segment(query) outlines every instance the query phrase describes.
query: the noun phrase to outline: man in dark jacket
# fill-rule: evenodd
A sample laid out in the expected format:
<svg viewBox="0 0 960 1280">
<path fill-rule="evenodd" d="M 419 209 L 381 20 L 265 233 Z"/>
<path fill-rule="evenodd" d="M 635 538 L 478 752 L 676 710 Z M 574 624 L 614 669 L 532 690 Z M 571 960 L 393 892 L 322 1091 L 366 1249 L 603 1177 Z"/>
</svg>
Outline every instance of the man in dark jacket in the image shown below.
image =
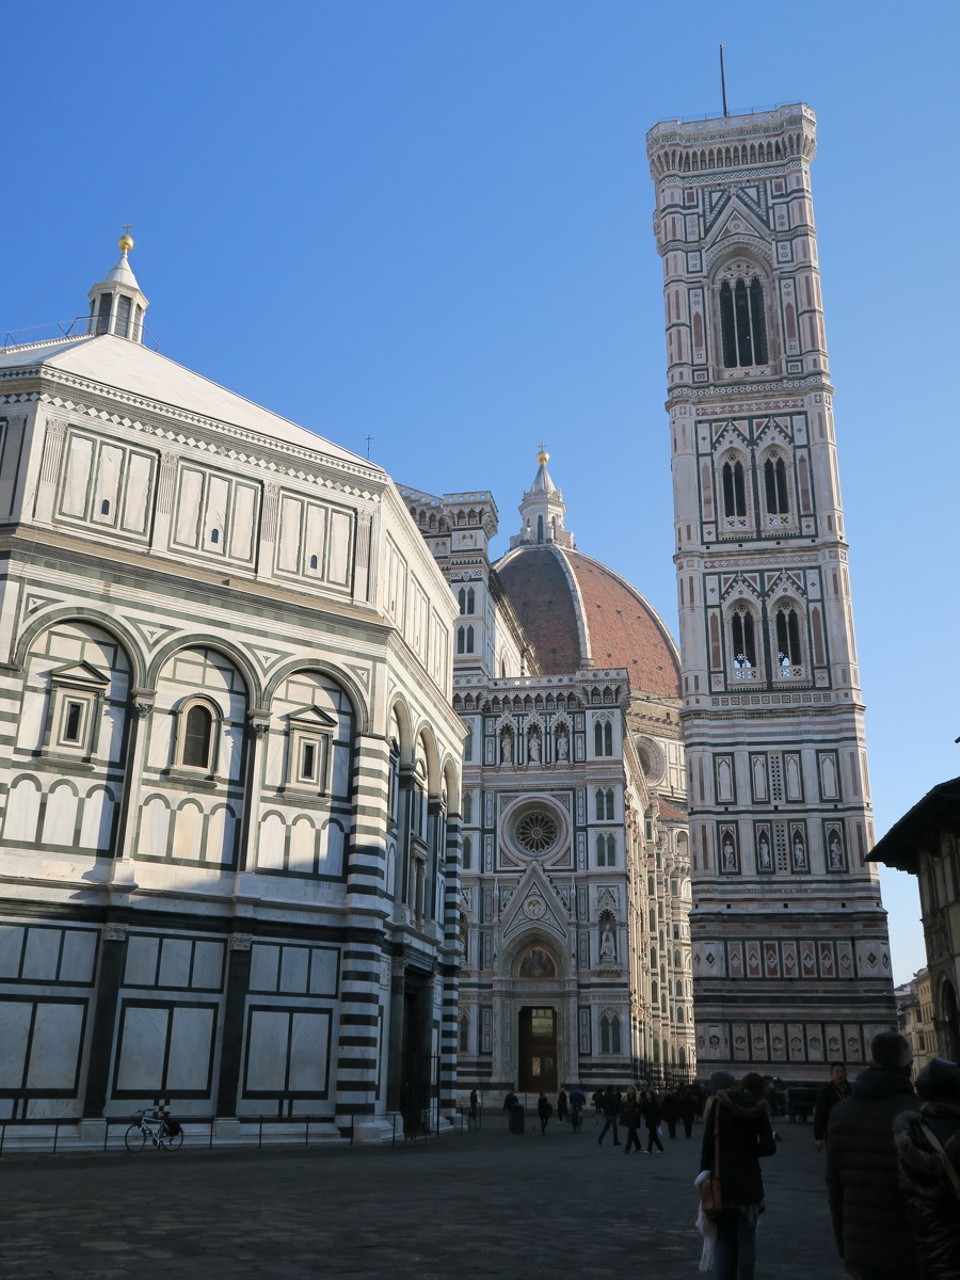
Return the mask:
<svg viewBox="0 0 960 1280">
<path fill-rule="evenodd" d="M 907 1040 L 894 1031 L 877 1034 L 871 1045 L 871 1064 L 853 1084 L 850 1096 L 833 1107 L 827 1133 L 827 1183 L 835 1237 L 845 1268 L 861 1280 L 919 1280 L 920 1275 L 904 1197 L 900 1189 L 893 1135 L 894 1120 L 899 1113 L 917 1107 L 910 1077 L 912 1058 Z"/>
<path fill-rule="evenodd" d="M 813 1134 L 816 1150 L 821 1152 L 824 1145 L 830 1115 L 834 1106 L 841 1100 L 849 1095 L 850 1089 L 847 1079 L 846 1066 L 841 1062 L 832 1062 L 831 1067 L 831 1080 L 821 1090 L 817 1098 L 814 1114 Z"/>
<path fill-rule="evenodd" d="M 602 1095 L 601 1108 L 605 1121 L 598 1138 L 598 1143 L 602 1145 L 602 1141 L 608 1129 L 612 1127 L 613 1133 L 613 1146 L 620 1146 L 618 1125 L 621 1100 L 619 1090 L 614 1090 L 613 1086 L 608 1086 Z"/>
</svg>

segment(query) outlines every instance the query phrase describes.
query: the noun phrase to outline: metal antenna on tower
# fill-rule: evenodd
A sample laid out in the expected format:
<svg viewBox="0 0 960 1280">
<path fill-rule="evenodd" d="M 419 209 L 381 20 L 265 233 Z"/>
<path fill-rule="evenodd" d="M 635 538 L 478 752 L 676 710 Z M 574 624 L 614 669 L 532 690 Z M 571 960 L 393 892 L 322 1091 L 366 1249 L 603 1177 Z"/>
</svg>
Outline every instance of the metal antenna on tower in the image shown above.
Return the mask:
<svg viewBox="0 0 960 1280">
<path fill-rule="evenodd" d="M 725 119 L 729 114 L 728 110 L 726 88 L 723 44 L 721 43 L 719 47 L 720 67 L 722 97 L 723 115 Z"/>
</svg>

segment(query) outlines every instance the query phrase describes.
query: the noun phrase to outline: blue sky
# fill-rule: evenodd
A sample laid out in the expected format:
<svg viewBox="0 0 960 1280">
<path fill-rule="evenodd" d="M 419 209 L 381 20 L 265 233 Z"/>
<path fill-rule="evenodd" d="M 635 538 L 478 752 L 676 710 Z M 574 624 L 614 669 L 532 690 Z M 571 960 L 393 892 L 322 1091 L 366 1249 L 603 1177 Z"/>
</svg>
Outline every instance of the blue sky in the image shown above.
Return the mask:
<svg viewBox="0 0 960 1280">
<path fill-rule="evenodd" d="M 652 232 L 653 190 L 645 160 L 645 131 L 658 120 L 719 114 L 718 44 L 724 42 L 731 112 L 802 100 L 818 112 L 820 152 L 812 170 L 841 469 L 878 835 L 935 784 L 960 773 L 958 683 L 949 643 L 960 631 L 954 547 L 958 450 L 954 401 L 940 387 L 956 366 L 957 255 L 950 244 L 958 198 L 955 5 L 837 1 L 775 6 L 547 0 L 276 0 L 274 4 L 7 0 L 3 10 L 5 187 L 0 213 L 0 334 L 84 312 L 87 288 L 113 264 L 122 224 L 133 222 L 133 265 L 151 304 L 146 322 L 164 354 L 360 453 L 368 451 L 400 481 L 436 493 L 489 487 L 500 506 L 503 549 L 543 439 L 579 546 L 632 580 L 676 631 L 661 275 Z M 892 872 L 883 877 L 898 981 L 925 962 L 913 880 Z"/>
</svg>

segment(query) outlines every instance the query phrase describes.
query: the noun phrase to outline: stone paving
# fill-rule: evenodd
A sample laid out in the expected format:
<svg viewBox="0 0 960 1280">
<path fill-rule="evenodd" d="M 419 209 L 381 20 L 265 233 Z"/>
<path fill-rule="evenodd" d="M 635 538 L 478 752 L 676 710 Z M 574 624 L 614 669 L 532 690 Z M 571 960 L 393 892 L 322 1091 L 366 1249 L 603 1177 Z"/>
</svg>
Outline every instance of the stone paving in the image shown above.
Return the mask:
<svg viewBox="0 0 960 1280">
<path fill-rule="evenodd" d="M 319 1277 L 358 1280 L 482 1280 L 529 1280 L 573 1276 L 599 1280 L 643 1275 L 662 1280 L 697 1277 L 701 1240 L 694 1227 L 700 1125 L 691 1140 L 664 1138 L 665 1154 L 625 1155 L 608 1134 L 601 1148 L 592 1116 L 579 1134 L 553 1120 L 543 1138 L 536 1123 L 521 1136 L 508 1134 L 503 1116 L 488 1112 L 478 1133 L 455 1133 L 394 1147 L 329 1147 L 224 1151 L 186 1145 L 175 1155 L 148 1148 L 136 1155 L 7 1156 L 0 1160 L 0 1276 L 7 1280 L 35 1277 L 124 1280 L 128 1277 Z M 842 1280 L 830 1229 L 821 1157 L 814 1151 L 810 1126 L 782 1124 L 779 1152 L 764 1163 L 768 1209 L 758 1235 L 758 1280 Z"/>
</svg>

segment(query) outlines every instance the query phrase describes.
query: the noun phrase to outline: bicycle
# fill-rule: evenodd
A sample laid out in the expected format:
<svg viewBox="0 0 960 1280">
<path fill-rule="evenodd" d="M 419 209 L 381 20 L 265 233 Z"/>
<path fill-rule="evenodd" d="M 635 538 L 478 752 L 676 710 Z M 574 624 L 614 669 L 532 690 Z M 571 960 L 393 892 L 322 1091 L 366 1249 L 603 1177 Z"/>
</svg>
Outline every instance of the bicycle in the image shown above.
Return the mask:
<svg viewBox="0 0 960 1280">
<path fill-rule="evenodd" d="M 124 1141 L 127 1150 L 132 1153 L 142 1151 L 148 1136 L 158 1150 L 177 1151 L 182 1145 L 184 1136 L 182 1128 L 178 1122 L 158 1111 L 139 1110 L 136 1114 L 136 1119 L 125 1132 Z"/>
</svg>

